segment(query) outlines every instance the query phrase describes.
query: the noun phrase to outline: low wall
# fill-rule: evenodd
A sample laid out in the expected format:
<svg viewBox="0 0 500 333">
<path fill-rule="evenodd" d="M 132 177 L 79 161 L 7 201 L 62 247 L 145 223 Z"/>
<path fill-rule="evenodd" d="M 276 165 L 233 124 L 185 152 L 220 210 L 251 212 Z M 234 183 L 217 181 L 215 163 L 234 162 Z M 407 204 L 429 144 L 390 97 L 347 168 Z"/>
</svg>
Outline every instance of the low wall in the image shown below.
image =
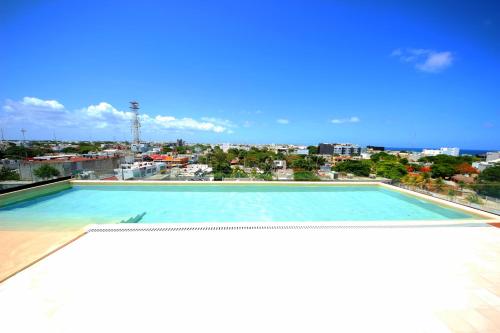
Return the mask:
<svg viewBox="0 0 500 333">
<path fill-rule="evenodd" d="M 63 180 L 51 183 L 35 186 L 31 186 L 27 188 L 14 191 L 8 193 L 0 194 L 0 207 L 2 207 L 14 203 L 22 201 L 31 199 L 37 197 L 51 194 L 71 188 L 70 180 Z"/>
</svg>

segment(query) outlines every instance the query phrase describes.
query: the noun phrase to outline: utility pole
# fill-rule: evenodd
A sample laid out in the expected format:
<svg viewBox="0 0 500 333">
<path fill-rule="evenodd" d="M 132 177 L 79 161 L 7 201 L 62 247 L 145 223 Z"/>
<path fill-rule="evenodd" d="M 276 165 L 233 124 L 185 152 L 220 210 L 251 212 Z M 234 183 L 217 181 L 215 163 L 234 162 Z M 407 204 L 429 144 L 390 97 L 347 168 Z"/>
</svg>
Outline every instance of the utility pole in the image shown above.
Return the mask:
<svg viewBox="0 0 500 333">
<path fill-rule="evenodd" d="M 27 150 L 25 146 L 25 140 L 26 142 L 25 136 L 25 132 L 26 134 L 27 130 L 23 128 L 21 129 L 22 137 L 22 143 L 24 150 L 26 163 L 28 163 L 30 169 L 31 181 L 33 182 L 34 179 L 33 176 L 32 168 L 31 163 L 32 162 L 28 161 L 28 155 Z"/>
<path fill-rule="evenodd" d="M 25 138 L 25 134 L 27 131 L 27 130 L 23 128 L 21 129 L 22 135 L 22 143 L 24 147 L 25 145 L 25 140 L 26 142 Z"/>
</svg>

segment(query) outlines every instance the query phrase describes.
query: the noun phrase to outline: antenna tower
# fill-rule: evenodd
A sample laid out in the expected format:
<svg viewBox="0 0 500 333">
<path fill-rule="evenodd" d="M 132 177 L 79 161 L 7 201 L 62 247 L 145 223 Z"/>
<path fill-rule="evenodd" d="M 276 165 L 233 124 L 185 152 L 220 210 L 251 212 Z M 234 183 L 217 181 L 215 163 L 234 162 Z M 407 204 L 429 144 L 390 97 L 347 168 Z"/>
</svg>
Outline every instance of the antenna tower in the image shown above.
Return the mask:
<svg viewBox="0 0 500 333">
<path fill-rule="evenodd" d="M 140 128 L 141 126 L 139 118 L 139 103 L 136 101 L 131 101 L 130 104 L 130 109 L 133 114 L 132 120 L 131 123 L 131 127 L 133 138 L 133 143 L 136 144 L 140 144 Z"/>
</svg>

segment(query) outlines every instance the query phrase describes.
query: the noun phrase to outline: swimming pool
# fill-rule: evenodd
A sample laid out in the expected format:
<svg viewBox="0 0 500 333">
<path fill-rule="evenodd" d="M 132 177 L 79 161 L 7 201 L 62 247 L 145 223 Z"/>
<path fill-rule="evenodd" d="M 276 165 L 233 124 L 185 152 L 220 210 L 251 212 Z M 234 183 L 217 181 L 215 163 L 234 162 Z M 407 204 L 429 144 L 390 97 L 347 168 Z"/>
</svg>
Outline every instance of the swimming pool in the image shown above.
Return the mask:
<svg viewBox="0 0 500 333">
<path fill-rule="evenodd" d="M 81 226 L 93 223 L 118 223 L 123 220 L 145 213 L 139 223 L 239 222 L 254 222 L 375 221 L 477 219 L 478 216 L 416 197 L 375 185 L 354 185 L 342 186 L 287 184 L 194 184 L 156 185 L 74 185 L 70 188 L 54 193 L 7 205 L 0 209 L 0 228 L 9 229 L 44 227 Z"/>
</svg>

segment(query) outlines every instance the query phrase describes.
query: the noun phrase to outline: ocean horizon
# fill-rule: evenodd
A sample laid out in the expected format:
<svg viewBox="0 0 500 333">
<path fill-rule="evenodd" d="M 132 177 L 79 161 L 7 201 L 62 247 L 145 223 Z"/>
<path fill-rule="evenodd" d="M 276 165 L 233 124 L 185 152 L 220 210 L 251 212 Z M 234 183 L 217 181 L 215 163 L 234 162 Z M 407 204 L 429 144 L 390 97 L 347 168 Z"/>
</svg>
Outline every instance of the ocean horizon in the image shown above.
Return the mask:
<svg viewBox="0 0 500 333">
<path fill-rule="evenodd" d="M 481 149 L 465 149 L 459 148 L 460 150 L 460 155 L 483 155 L 487 153 L 487 152 L 491 152 L 498 151 L 498 149 L 491 149 L 487 150 Z M 385 147 L 386 150 L 405 151 L 418 152 L 422 152 L 423 149 L 440 149 L 438 148 L 428 148 L 430 147 L 423 148 L 415 147 L 417 148 L 401 147 Z"/>
</svg>

